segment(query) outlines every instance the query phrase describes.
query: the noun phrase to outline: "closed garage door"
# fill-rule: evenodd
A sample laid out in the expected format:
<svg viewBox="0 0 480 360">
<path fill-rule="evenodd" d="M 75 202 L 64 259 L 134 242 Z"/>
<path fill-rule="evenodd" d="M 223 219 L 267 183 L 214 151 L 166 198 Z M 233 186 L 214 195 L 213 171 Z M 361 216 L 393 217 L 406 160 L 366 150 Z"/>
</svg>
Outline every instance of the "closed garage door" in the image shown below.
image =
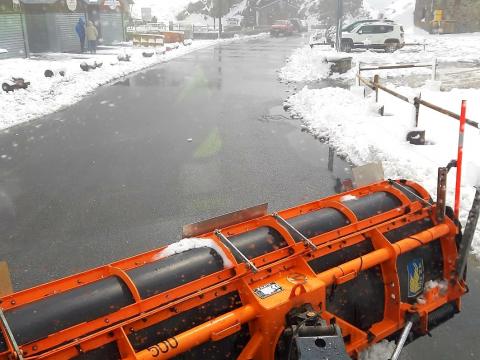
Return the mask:
<svg viewBox="0 0 480 360">
<path fill-rule="evenodd" d="M 103 40 L 103 44 L 110 45 L 116 42 L 119 42 L 124 40 L 123 22 L 121 13 L 100 13 L 101 35 Z"/>
<path fill-rule="evenodd" d="M 22 22 L 22 18 L 20 14 L 0 14 L 0 48 L 8 50 L 8 53 L 0 54 L 0 58 L 15 57 L 25 57 L 25 44 L 23 34 Z"/>
<path fill-rule="evenodd" d="M 60 13 L 55 15 L 56 33 L 59 37 L 59 52 L 80 52 L 80 43 L 77 35 L 75 31 L 75 27 L 78 21 L 80 16 L 84 17 L 83 14 L 73 13 Z"/>
</svg>

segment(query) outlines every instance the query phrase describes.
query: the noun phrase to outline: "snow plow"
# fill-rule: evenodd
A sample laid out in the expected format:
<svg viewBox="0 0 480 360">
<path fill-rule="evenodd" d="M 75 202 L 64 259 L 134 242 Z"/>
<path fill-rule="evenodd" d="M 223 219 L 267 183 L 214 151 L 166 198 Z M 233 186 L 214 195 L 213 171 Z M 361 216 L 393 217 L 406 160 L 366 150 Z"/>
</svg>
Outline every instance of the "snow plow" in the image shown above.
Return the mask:
<svg viewBox="0 0 480 360">
<path fill-rule="evenodd" d="M 266 204 L 184 227 L 184 239 L 174 244 L 69 277 L 3 297 L 0 301 L 0 359 L 225 359 L 356 359 L 362 350 L 384 339 L 400 339 L 399 343 L 427 334 L 433 328 L 453 317 L 461 309 L 461 298 L 467 291 L 463 270 L 458 271 L 459 249 L 466 248 L 458 222 L 444 204 L 441 191 L 437 203 L 417 182 L 388 180 L 271 214 L 267 213 Z"/>
</svg>

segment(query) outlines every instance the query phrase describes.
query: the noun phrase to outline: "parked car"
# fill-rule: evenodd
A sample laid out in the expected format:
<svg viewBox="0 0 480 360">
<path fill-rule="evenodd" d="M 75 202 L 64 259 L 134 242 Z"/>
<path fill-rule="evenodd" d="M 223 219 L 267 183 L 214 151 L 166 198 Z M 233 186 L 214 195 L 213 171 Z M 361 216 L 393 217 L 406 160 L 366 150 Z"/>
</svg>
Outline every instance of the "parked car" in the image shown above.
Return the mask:
<svg viewBox="0 0 480 360">
<path fill-rule="evenodd" d="M 303 32 L 307 32 L 308 30 L 308 25 L 306 25 L 306 23 L 299 19 L 289 19 L 289 20 L 293 25 L 296 31 L 300 33 Z"/>
<path fill-rule="evenodd" d="M 342 32 L 342 36 L 341 47 L 342 51 L 349 52 L 355 48 L 378 49 L 383 49 L 387 52 L 393 52 L 403 47 L 405 43 L 404 36 L 404 30 L 402 26 L 391 22 L 377 22 L 373 23 L 363 23 L 359 25 L 350 32 Z"/>
<path fill-rule="evenodd" d="M 318 45 L 322 45 L 327 44 L 333 45 L 335 42 L 337 27 L 335 26 L 331 26 L 329 27 L 325 27 L 316 32 L 311 38 L 310 43 L 311 47 Z M 350 32 L 362 24 L 371 23 L 395 23 L 391 20 L 386 20 L 364 19 L 360 19 L 362 20 L 357 20 L 342 28 L 342 32 Z"/>
<path fill-rule="evenodd" d="M 277 37 L 281 35 L 288 36 L 289 36 L 293 34 L 295 30 L 295 28 L 291 21 L 287 20 L 278 20 L 271 26 L 270 35 L 273 36 Z"/>
<path fill-rule="evenodd" d="M 381 20 L 369 19 L 361 19 L 363 20 L 358 20 L 342 28 L 342 32 L 350 32 L 355 29 L 358 25 L 368 23 L 394 23 L 394 21 L 386 19 Z"/>
</svg>

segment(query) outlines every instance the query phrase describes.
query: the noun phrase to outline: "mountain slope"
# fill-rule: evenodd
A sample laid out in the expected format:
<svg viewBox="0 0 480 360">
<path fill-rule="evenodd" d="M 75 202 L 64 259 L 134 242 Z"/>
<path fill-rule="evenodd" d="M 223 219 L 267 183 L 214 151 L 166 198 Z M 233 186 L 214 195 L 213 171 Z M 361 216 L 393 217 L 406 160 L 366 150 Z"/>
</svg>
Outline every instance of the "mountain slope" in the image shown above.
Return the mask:
<svg viewBox="0 0 480 360">
<path fill-rule="evenodd" d="M 135 3 L 133 7 L 133 13 L 136 17 L 140 18 L 140 9 L 143 7 L 148 7 L 152 8 L 152 15 L 156 16 L 160 20 L 174 20 L 177 14 L 183 10 L 192 0 L 135 0 Z"/>
<path fill-rule="evenodd" d="M 378 18 L 381 16 L 395 21 L 403 25 L 407 31 L 412 32 L 414 29 L 414 22 L 415 0 L 364 0 L 363 5 L 366 11 L 370 13 L 372 18 Z"/>
</svg>

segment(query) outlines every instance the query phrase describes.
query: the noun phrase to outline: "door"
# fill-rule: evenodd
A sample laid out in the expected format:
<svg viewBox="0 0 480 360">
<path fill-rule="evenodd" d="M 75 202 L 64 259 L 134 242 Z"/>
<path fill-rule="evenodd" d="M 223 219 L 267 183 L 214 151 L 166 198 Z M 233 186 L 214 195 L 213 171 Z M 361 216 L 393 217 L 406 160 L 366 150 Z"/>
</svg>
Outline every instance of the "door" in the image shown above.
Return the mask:
<svg viewBox="0 0 480 360">
<path fill-rule="evenodd" d="M 22 18 L 20 14 L 0 14 L 0 49 L 6 49 L 8 52 L 0 54 L 0 59 L 4 58 L 17 57 L 26 57 L 26 52 L 25 43 L 24 39 Z"/>
</svg>

